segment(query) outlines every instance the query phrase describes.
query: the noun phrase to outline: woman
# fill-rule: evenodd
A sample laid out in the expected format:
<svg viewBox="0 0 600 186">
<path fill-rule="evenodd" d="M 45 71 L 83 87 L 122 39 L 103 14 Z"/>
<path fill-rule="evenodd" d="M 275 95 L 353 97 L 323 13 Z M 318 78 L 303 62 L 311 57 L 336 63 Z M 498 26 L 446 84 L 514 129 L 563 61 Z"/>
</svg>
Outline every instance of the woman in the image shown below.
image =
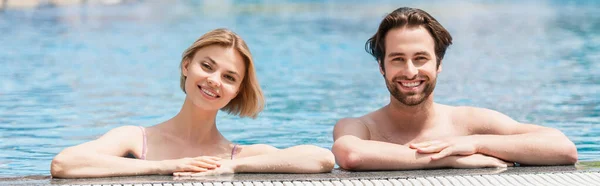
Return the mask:
<svg viewBox="0 0 600 186">
<path fill-rule="evenodd" d="M 264 99 L 255 75 L 252 57 L 246 44 L 237 34 L 225 29 L 217 29 L 205 34 L 192 44 L 183 54 L 181 64 L 181 78 L 180 85 L 186 96 L 183 106 L 178 114 L 165 122 L 147 128 L 136 126 L 124 126 L 113 129 L 96 140 L 65 149 L 54 158 L 51 164 L 52 177 L 71 178 L 161 174 L 172 174 L 176 176 L 195 176 L 244 172 L 313 173 L 328 172 L 332 170 L 334 165 L 334 156 L 329 150 L 309 145 L 301 145 L 281 150 L 265 144 L 249 145 L 237 145 L 227 140 L 217 129 L 215 119 L 218 111 L 223 110 L 236 115 L 255 118 L 263 108 Z"/>
</svg>

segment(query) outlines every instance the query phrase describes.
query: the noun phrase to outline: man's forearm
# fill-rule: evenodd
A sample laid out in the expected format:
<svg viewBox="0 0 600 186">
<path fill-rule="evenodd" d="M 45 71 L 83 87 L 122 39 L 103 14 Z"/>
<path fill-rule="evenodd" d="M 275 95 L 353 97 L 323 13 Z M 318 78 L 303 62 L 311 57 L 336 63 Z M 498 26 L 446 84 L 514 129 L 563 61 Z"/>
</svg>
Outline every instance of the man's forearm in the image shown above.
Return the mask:
<svg viewBox="0 0 600 186">
<path fill-rule="evenodd" d="M 549 129 L 542 131 L 523 134 L 511 135 L 478 135 L 474 136 L 478 147 L 477 148 L 478 153 L 484 154 L 502 159 L 506 161 L 517 162 L 521 164 L 536 165 L 574 164 L 577 160 L 577 150 L 573 143 L 565 136 L 561 132 L 554 129 Z"/>
<path fill-rule="evenodd" d="M 367 140 L 362 140 L 353 136 L 343 136 L 336 140 L 332 149 L 336 157 L 338 164 L 343 168 L 349 170 L 400 170 L 423 169 L 449 167 L 446 159 L 442 159 L 434 161 L 430 160 L 433 154 L 423 154 L 417 153 L 414 149 L 401 145 L 383 142 Z"/>
</svg>

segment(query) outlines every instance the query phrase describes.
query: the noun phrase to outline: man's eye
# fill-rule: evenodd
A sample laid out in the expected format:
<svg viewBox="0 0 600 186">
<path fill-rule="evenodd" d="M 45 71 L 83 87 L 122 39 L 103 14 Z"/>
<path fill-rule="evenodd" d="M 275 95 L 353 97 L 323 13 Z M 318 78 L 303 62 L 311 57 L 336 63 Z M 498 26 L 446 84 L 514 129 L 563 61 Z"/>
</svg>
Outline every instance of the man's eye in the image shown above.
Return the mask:
<svg viewBox="0 0 600 186">
<path fill-rule="evenodd" d="M 392 62 L 402 62 L 405 60 L 402 58 L 396 58 L 392 59 Z"/>
</svg>

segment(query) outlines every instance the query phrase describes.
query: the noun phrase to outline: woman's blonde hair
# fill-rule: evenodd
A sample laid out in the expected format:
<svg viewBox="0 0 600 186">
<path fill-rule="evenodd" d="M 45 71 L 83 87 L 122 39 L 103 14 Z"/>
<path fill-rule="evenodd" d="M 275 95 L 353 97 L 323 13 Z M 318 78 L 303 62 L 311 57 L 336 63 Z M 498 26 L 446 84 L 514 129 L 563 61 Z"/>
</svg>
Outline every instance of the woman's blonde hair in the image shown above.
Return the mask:
<svg viewBox="0 0 600 186">
<path fill-rule="evenodd" d="M 241 117 L 249 117 L 254 118 L 264 109 L 264 97 L 261 89 L 255 74 L 255 70 L 252 57 L 248 47 L 243 39 L 235 33 L 227 29 L 221 29 L 223 28 L 213 30 L 203 35 L 197 40 L 187 49 L 183 53 L 180 68 L 186 60 L 192 60 L 196 51 L 197 51 L 204 47 L 214 45 L 233 48 L 240 53 L 246 66 L 245 75 L 241 83 L 239 91 L 236 97 L 231 100 L 222 110 Z M 181 71 L 180 82 L 180 86 L 185 94 L 185 82 L 187 77 Z"/>
</svg>

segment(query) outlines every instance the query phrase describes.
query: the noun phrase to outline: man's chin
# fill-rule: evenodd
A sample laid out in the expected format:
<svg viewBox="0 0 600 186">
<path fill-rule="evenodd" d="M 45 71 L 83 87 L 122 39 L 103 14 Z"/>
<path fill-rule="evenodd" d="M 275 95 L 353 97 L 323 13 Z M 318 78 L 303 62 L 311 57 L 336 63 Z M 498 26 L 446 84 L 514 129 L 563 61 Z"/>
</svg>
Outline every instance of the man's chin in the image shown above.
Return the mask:
<svg viewBox="0 0 600 186">
<path fill-rule="evenodd" d="M 421 104 L 425 99 L 424 97 L 417 95 L 408 95 L 410 96 L 405 96 L 400 99 L 397 100 L 405 105 L 410 106 L 415 106 Z"/>
</svg>

